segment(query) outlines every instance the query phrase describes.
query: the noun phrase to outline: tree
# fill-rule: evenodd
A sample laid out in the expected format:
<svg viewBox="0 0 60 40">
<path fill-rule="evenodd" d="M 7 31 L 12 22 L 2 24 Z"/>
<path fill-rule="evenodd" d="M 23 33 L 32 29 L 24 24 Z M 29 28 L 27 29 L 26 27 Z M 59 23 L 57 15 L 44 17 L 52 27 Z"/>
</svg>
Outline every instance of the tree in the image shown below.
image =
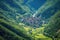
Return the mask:
<svg viewBox="0 0 60 40">
<path fill-rule="evenodd" d="M 44 35 L 45 35 L 52 38 L 54 40 L 56 38 L 60 38 L 59 36 L 60 36 L 59 32 L 60 33 L 59 29 L 60 31 L 60 14 L 59 10 L 56 14 L 55 12 L 55 16 L 54 14 L 50 19 L 49 23 L 48 24 L 45 28 L 44 31 Z"/>
</svg>

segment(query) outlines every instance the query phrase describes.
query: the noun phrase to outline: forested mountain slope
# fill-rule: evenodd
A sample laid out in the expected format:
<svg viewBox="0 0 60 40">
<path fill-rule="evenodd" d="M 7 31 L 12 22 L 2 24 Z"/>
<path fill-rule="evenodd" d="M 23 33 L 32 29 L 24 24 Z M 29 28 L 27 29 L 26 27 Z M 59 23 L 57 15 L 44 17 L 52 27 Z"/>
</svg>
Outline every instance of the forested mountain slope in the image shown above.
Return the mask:
<svg viewBox="0 0 60 40">
<path fill-rule="evenodd" d="M 60 39 L 60 33 L 59 35 L 60 31 L 60 0 L 0 0 L 0 40 L 55 40 L 56 37 L 56 40 L 60 40 L 59 37 Z"/>
</svg>

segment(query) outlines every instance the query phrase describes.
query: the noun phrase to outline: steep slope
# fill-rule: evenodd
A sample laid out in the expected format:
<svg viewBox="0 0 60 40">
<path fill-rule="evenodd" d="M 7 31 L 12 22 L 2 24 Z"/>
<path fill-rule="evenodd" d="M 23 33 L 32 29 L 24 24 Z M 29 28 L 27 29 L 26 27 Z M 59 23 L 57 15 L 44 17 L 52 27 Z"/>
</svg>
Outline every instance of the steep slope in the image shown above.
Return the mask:
<svg viewBox="0 0 60 40">
<path fill-rule="evenodd" d="M 44 30 L 44 34 L 49 37 L 53 38 L 53 40 L 56 38 L 60 39 L 60 33 L 59 35 L 60 31 L 60 11 L 56 12 L 57 13 L 53 16 L 52 16 L 48 24 L 45 28 Z"/>
<path fill-rule="evenodd" d="M 60 0 L 37 0 L 39 1 L 35 0 L 0 0 L 0 39 L 3 40 L 54 40 L 50 38 L 52 38 L 53 35 L 54 38 L 58 37 L 56 38 L 60 38 L 60 36 L 57 36 L 60 35 L 59 32 L 60 34 L 60 26 L 59 28 L 60 24 L 59 26 L 60 22 L 59 19 L 60 21 L 60 12 L 56 13 L 56 12 L 60 10 Z M 49 34 L 44 34 L 47 33 Z M 52 19 L 50 19 L 51 17 Z M 53 23 L 52 22 L 53 19 Z M 57 34 L 56 33 L 57 31 Z"/>
</svg>

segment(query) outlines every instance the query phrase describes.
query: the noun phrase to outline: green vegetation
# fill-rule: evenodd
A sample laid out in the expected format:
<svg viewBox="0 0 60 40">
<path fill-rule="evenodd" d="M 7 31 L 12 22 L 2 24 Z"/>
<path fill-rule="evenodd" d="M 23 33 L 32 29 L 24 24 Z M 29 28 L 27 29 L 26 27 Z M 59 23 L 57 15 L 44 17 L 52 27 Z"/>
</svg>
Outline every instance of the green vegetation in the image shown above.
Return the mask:
<svg viewBox="0 0 60 40">
<path fill-rule="evenodd" d="M 4 32 L 7 32 L 8 31 L 8 33 L 10 33 L 11 34 L 11 32 L 10 31 L 15 32 L 13 33 L 15 36 L 12 36 L 12 38 L 16 36 L 14 33 L 16 33 L 18 35 L 24 38 L 24 39 L 31 39 L 26 33 L 25 29 L 23 28 L 23 26 L 17 25 L 15 23 L 9 22 L 0 19 L 0 23 L 2 26 L 0 26 L 1 29 L 4 30 Z M 8 28 L 10 31 L 7 30 Z M 20 38 L 20 40 L 23 38 Z M 3 27 L 2 29 L 1 27 Z M 6 35 L 9 36 L 9 35 Z M 5 29 L 5 28 L 7 28 Z M 5 31 L 6 30 L 6 31 Z"/>
<path fill-rule="evenodd" d="M 1 30 L 0 33 L 1 31 L 0 35 L 1 33 L 0 38 L 2 40 L 6 39 L 7 40 L 51 40 L 58 39 L 59 40 L 60 36 L 59 32 L 60 34 L 60 24 L 59 26 L 60 22 L 59 20 L 60 20 L 59 16 L 60 18 L 60 12 L 58 12 L 53 16 L 52 15 L 51 19 L 48 24 L 43 24 L 42 27 L 37 28 L 33 28 L 22 23 L 16 24 L 16 22 L 8 21 L 10 20 L 5 20 L 6 18 L 2 15 L 0 16 L 4 18 L 0 19 L 0 28 Z M 3 34 L 3 32 L 4 32 L 4 33 Z"/>
<path fill-rule="evenodd" d="M 52 38 L 54 40 L 56 39 L 54 38 L 58 38 L 59 40 L 60 36 L 60 11 L 59 11 L 53 16 L 52 16 L 48 24 L 45 28 L 44 31 L 44 35 L 45 35 Z"/>
<path fill-rule="evenodd" d="M 46 1 L 43 5 L 38 8 L 38 10 L 35 10 L 35 8 L 31 7 L 29 3 L 35 0 L 30 0 L 26 2 L 28 3 L 24 3 L 24 0 L 18 0 L 20 1 L 16 0 L 10 0 L 8 3 L 8 0 L 7 1 L 5 0 L 1 0 L 0 5 L 1 6 L 0 11 L 0 40 L 60 40 L 60 11 L 59 12 L 58 10 L 60 10 L 59 8 L 60 8 L 59 5 L 60 7 L 60 1 L 58 0 L 53 0 L 49 1 L 51 0 L 46 0 Z M 46 20 L 46 24 L 45 22 Z M 41 23 L 41 27 L 40 25 Z M 56 11 L 57 9 L 57 12 Z"/>
<path fill-rule="evenodd" d="M 45 38 L 49 38 L 43 35 L 44 27 L 38 28 L 35 29 L 26 25 L 22 23 L 16 24 L 16 22 L 8 21 L 10 20 L 4 20 L 7 18 L 2 15 L 0 16 L 4 18 L 0 19 L 0 26 L 1 32 L 2 34 L 0 36 L 3 38 L 0 38 L 0 39 L 4 38 L 2 39 L 11 40 L 36 40 L 41 39 L 41 40 Z M 39 31 L 38 32 L 38 30 L 39 30 Z M 3 32 L 4 32 L 4 33 L 3 34 Z"/>
</svg>

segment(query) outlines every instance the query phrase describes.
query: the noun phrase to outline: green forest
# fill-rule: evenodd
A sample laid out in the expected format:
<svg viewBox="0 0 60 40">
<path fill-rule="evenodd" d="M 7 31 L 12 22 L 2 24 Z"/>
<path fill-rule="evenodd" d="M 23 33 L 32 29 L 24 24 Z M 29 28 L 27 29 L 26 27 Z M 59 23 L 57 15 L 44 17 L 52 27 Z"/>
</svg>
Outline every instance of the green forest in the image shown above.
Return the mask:
<svg viewBox="0 0 60 40">
<path fill-rule="evenodd" d="M 34 6 L 34 3 L 31 4 L 28 3 L 35 2 L 36 2 L 36 0 L 34 1 L 35 0 L 28 1 L 25 3 L 24 4 L 24 0 L 18 0 L 20 1 L 14 0 L 13 1 L 11 0 L 7 1 L 9 0 L 1 0 L 0 3 L 0 40 L 60 40 L 60 1 L 56 0 L 51 0 L 53 1 L 47 0 L 46 0 L 44 4 L 40 3 L 42 4 L 41 7 L 38 8 L 38 10 L 33 7 L 30 6 L 33 4 Z M 44 2 L 42 0 L 39 1 Z M 31 10 L 30 8 L 31 7 Z"/>
</svg>

